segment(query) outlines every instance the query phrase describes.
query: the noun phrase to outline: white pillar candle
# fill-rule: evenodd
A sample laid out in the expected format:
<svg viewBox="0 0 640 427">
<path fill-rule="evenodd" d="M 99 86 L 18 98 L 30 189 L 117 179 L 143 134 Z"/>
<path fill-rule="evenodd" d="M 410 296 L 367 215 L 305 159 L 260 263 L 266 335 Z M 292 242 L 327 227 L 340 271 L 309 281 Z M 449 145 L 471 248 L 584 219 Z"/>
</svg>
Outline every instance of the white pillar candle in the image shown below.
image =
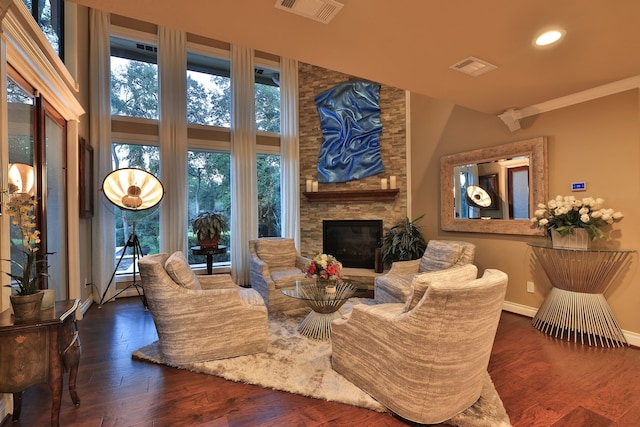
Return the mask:
<svg viewBox="0 0 640 427">
<path fill-rule="evenodd" d="M 389 181 L 391 190 L 392 189 L 396 189 L 397 187 L 396 176 L 390 176 Z"/>
<path fill-rule="evenodd" d="M 311 192 L 312 190 L 312 180 L 308 179 L 306 181 L 306 192 Z"/>
<path fill-rule="evenodd" d="M 387 188 L 387 178 L 382 178 L 381 181 L 381 188 L 382 190 L 386 190 Z"/>
<path fill-rule="evenodd" d="M 312 191 L 314 192 L 318 192 L 318 181 L 313 181 L 312 184 Z"/>
</svg>

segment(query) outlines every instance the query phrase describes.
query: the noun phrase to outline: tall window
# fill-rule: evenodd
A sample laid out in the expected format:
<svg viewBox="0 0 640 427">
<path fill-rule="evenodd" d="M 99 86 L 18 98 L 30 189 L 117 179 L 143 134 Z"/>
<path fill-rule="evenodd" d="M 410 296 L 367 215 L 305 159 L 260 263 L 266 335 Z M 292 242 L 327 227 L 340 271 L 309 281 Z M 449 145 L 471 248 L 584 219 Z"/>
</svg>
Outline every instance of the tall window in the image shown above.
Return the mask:
<svg viewBox="0 0 640 427">
<path fill-rule="evenodd" d="M 229 60 L 212 57 L 189 52 L 187 56 L 187 123 L 192 124 L 197 124 L 230 128 L 231 119 L 230 68 Z"/>
<path fill-rule="evenodd" d="M 116 37 L 111 37 L 111 114 L 116 115 L 152 119 L 158 119 L 159 115 L 158 82 L 157 48 L 152 45 Z"/>
<path fill-rule="evenodd" d="M 256 130 L 276 133 L 280 133 L 280 102 L 279 71 L 261 67 L 257 67 L 255 73 Z"/>
<path fill-rule="evenodd" d="M 280 156 L 273 154 L 258 154 L 257 159 L 258 201 L 258 227 L 259 237 L 280 237 L 281 233 L 280 172 Z"/>
<path fill-rule="evenodd" d="M 28 10 L 29 10 L 51 45 L 60 58 L 64 60 L 64 0 L 39 0 L 35 1 L 29 0 L 23 0 Z"/>
<path fill-rule="evenodd" d="M 228 152 L 217 152 L 209 150 L 188 150 L 188 166 L 187 170 L 188 176 L 188 217 L 190 225 L 199 212 L 206 211 L 212 211 L 224 214 L 228 219 L 229 227 L 233 220 L 231 213 L 230 168 L 230 156 Z M 220 244 L 227 246 L 227 253 L 215 255 L 214 262 L 229 262 L 229 252 L 232 243 L 228 231 L 221 236 Z M 188 231 L 188 246 L 192 247 L 198 244 L 196 235 L 189 226 Z M 190 264 L 199 263 L 203 260 L 196 259 L 189 253 Z"/>
<path fill-rule="evenodd" d="M 116 263 L 121 259 L 116 274 L 130 274 L 133 270 L 133 255 L 126 248 L 126 243 L 134 229 L 139 239 L 143 254 L 158 253 L 160 247 L 159 224 L 159 208 L 138 212 L 125 211 L 110 205 L 109 209 L 115 216 L 116 221 L 115 238 L 116 245 L 115 252 L 115 259 Z M 157 177 L 160 165 L 160 151 L 158 146 L 121 143 L 112 143 L 112 159 L 113 169 L 132 167 L 140 168 L 148 171 Z"/>
<path fill-rule="evenodd" d="M 225 44 L 214 41 L 189 40 L 187 36 L 186 93 L 182 94 L 169 87 L 163 98 L 186 103 L 188 146 L 186 187 L 188 204 L 186 212 L 188 247 L 197 246 L 197 239 L 190 224 L 200 211 L 210 210 L 224 213 L 232 224 L 230 151 L 231 135 L 231 67 L 228 48 Z M 127 143 L 114 144 L 114 168 L 136 165 L 156 174 L 160 154 L 158 146 L 133 144 L 156 144 L 158 140 L 159 100 L 157 47 L 153 35 L 115 26 L 111 39 L 111 110 L 116 139 Z M 280 158 L 277 147 L 280 128 L 280 93 L 277 61 L 259 53 L 256 63 L 254 85 L 256 104 L 255 126 L 258 133 L 258 207 L 259 215 L 257 219 L 260 236 L 279 236 L 281 228 L 280 207 Z M 152 253 L 157 251 L 159 241 L 157 215 L 138 221 L 136 226 L 143 248 Z M 116 262 L 122 253 L 131 225 L 125 216 L 117 220 L 116 242 Z M 229 252 L 215 256 L 214 261 L 219 264 L 229 264 Z M 221 237 L 221 244 L 231 248 L 233 241 L 228 231 Z M 190 264 L 200 264 L 203 260 L 187 251 Z M 163 172 L 163 178 L 183 181 L 183 177 L 168 176 Z M 131 270 L 130 265 L 125 265 L 125 269 Z"/>
</svg>

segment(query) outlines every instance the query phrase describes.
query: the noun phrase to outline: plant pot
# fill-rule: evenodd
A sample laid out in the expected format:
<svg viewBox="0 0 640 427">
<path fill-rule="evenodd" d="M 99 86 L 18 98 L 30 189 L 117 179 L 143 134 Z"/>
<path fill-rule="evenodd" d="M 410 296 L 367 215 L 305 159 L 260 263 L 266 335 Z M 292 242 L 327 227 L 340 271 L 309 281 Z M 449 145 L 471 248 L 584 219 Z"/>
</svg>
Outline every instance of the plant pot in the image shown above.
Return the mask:
<svg viewBox="0 0 640 427">
<path fill-rule="evenodd" d="M 561 236 L 553 229 L 551 233 L 552 239 L 552 244 L 554 248 L 556 248 L 586 250 L 590 248 L 591 244 L 591 240 L 589 234 L 585 228 L 573 228 L 572 233 L 562 236 Z"/>
<path fill-rule="evenodd" d="M 219 236 L 218 236 L 214 238 L 202 238 L 200 234 L 200 233 L 197 234 L 198 242 L 201 248 L 217 248 L 219 244 L 220 238 Z"/>
<path fill-rule="evenodd" d="M 55 301 L 55 289 L 45 289 L 42 291 L 44 295 L 42 300 L 41 303 L 41 309 L 44 310 L 48 309 L 53 308 Z"/>
<path fill-rule="evenodd" d="M 14 322 L 26 322 L 38 319 L 40 315 L 42 300 L 44 296 L 44 292 L 40 291 L 34 294 L 21 296 L 22 295 L 11 295 L 10 300 L 14 314 Z"/>
</svg>

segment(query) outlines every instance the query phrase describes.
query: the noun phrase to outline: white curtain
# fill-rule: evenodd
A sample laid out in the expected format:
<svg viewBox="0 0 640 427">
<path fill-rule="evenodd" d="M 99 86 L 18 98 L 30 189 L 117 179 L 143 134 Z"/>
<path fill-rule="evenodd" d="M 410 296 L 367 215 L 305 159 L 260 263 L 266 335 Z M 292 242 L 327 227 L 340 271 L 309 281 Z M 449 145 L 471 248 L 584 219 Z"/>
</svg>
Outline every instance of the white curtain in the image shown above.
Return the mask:
<svg viewBox="0 0 640 427">
<path fill-rule="evenodd" d="M 257 192 L 255 110 L 254 71 L 254 51 L 250 49 L 232 45 L 231 52 L 231 172 L 231 233 L 233 240 L 231 251 L 232 269 L 232 277 L 238 285 L 246 285 L 250 284 L 249 275 L 249 257 L 248 240 L 257 238 L 258 234 L 257 221 Z"/>
<path fill-rule="evenodd" d="M 281 148 L 281 194 L 282 236 L 293 238 L 297 248 L 300 248 L 299 206 L 300 194 L 299 155 L 298 120 L 298 62 L 291 59 L 281 58 L 280 67 Z"/>
<path fill-rule="evenodd" d="M 160 178 L 165 190 L 165 196 L 161 203 L 160 226 L 160 251 L 170 253 L 179 250 L 187 253 L 187 196 L 186 192 L 187 134 L 186 111 L 186 33 L 164 27 L 158 27 L 158 69 L 160 111 L 159 130 L 161 157 L 161 167 Z M 163 94 L 172 94 L 176 96 L 163 96 Z"/>
<path fill-rule="evenodd" d="M 94 149 L 95 160 L 94 189 L 100 188 L 102 180 L 111 170 L 111 117 L 110 94 L 110 21 L 109 14 L 95 9 L 90 9 L 90 62 L 89 66 L 90 88 L 90 142 Z M 102 192 L 98 192 L 97 197 L 98 201 L 95 205 L 92 226 L 92 238 L 93 260 L 92 264 L 93 278 L 101 295 L 93 295 L 94 301 L 99 302 L 107 286 L 115 268 L 115 254 L 113 249 L 115 245 L 115 216 L 104 201 Z M 115 292 L 115 283 L 110 288 L 106 298 L 110 298 Z"/>
</svg>

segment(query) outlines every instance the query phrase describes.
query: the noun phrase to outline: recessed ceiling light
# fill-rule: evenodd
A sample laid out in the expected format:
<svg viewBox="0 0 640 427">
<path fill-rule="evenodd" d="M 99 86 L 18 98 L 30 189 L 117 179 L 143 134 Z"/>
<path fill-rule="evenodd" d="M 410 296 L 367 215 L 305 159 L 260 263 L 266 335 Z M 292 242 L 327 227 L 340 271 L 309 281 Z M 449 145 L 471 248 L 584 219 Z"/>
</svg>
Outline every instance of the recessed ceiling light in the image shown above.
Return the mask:
<svg viewBox="0 0 640 427">
<path fill-rule="evenodd" d="M 544 32 L 537 36 L 534 40 L 534 45 L 540 47 L 548 46 L 558 42 L 565 34 L 565 31 L 560 29 L 549 30 Z"/>
</svg>

